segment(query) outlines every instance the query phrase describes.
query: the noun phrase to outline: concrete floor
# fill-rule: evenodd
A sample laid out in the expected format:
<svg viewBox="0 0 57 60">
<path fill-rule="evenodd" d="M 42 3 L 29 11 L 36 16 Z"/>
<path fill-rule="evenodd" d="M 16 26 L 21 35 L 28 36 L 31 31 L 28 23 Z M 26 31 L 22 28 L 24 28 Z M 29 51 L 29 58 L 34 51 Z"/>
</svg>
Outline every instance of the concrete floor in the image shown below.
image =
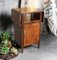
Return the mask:
<svg viewBox="0 0 57 60">
<path fill-rule="evenodd" d="M 19 53 L 19 55 L 15 58 L 11 60 L 57 60 L 57 37 L 54 36 L 50 34 L 46 34 L 48 35 L 42 35 L 41 38 L 40 48 L 38 50 L 37 45 L 35 45 L 28 47 L 24 48 L 24 52 L 23 53 Z"/>
<path fill-rule="evenodd" d="M 35 45 L 28 47 L 24 48 L 24 52 L 23 53 L 19 53 L 19 55 L 15 58 L 11 60 L 57 60 L 57 37 L 54 36 L 50 34 L 45 34 L 47 35 L 42 35 L 41 38 L 40 48 L 37 48 L 37 45 Z"/>
</svg>

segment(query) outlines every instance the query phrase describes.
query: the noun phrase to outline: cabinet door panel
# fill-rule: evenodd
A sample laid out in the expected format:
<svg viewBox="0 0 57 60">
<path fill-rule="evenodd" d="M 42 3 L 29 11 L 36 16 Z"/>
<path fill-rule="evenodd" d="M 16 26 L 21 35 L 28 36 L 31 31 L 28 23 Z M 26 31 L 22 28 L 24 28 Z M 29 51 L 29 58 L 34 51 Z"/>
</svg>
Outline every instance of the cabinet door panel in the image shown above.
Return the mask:
<svg viewBox="0 0 57 60">
<path fill-rule="evenodd" d="M 24 31 L 24 45 L 31 45 L 32 44 L 31 39 L 32 41 L 32 33 L 30 24 L 26 25 L 25 24 Z"/>
<path fill-rule="evenodd" d="M 40 33 L 40 23 L 36 22 L 38 23 L 33 23 L 24 25 L 24 46 L 32 45 L 33 44 L 38 42 Z"/>
<path fill-rule="evenodd" d="M 32 23 L 33 31 L 33 35 L 34 43 L 37 43 L 39 41 L 40 33 L 40 23 L 34 23 L 33 25 Z"/>
</svg>

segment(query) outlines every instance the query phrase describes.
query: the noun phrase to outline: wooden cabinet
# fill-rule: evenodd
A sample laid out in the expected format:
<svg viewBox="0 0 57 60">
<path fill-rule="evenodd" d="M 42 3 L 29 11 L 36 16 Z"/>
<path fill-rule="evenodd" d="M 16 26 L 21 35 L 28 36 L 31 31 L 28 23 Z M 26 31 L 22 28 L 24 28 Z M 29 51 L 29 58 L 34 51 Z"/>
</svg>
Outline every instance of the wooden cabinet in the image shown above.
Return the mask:
<svg viewBox="0 0 57 60">
<path fill-rule="evenodd" d="M 32 45 L 36 43 L 38 44 L 38 48 L 40 43 L 40 31 L 41 31 L 42 10 L 39 9 L 35 9 L 35 8 L 17 8 L 17 9 L 14 9 L 12 10 L 12 19 L 14 23 L 15 39 L 19 46 L 20 45 L 22 49 L 23 52 L 23 47 L 27 46 Z M 28 17 L 27 14 L 29 15 Z M 36 15 L 37 14 L 37 15 Z M 30 16 L 30 17 L 29 17 Z"/>
</svg>

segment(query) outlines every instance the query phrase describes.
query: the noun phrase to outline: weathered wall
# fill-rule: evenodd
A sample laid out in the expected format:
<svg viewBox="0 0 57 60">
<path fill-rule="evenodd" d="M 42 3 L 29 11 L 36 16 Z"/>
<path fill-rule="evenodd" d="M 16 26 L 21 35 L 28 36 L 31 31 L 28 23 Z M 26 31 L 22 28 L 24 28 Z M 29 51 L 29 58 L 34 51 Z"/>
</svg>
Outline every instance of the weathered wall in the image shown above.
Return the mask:
<svg viewBox="0 0 57 60">
<path fill-rule="evenodd" d="M 42 9 L 42 5 L 43 7 L 42 2 L 44 0 L 22 0 L 21 5 L 21 7 L 33 7 Z M 27 1 L 27 5 L 26 6 L 25 1 Z"/>
<path fill-rule="evenodd" d="M 10 26 L 8 25 L 11 25 L 12 21 L 10 17 L 11 15 L 11 11 L 13 8 L 17 8 L 19 3 L 18 4 L 19 0 L 0 0 L 0 26 L 0 31 L 3 31 L 1 30 L 2 28 L 5 29 L 3 28 L 8 29 L 6 28 Z M 3 16 L 1 16 L 2 15 L 3 13 Z"/>
<path fill-rule="evenodd" d="M 5 14 L 6 13 L 10 15 L 11 13 L 11 9 L 14 8 L 18 7 L 18 0 L 0 0 L 0 14 L 3 14 L 1 13 Z"/>
</svg>

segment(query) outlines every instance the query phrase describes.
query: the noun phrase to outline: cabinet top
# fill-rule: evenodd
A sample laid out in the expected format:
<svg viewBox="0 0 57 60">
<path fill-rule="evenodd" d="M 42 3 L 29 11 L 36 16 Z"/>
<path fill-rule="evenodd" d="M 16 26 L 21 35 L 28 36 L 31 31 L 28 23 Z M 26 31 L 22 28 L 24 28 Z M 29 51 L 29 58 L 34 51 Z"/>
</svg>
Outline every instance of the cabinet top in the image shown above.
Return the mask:
<svg viewBox="0 0 57 60">
<path fill-rule="evenodd" d="M 35 8 L 33 8 L 27 7 L 29 8 L 25 7 L 23 8 L 21 8 L 11 9 L 17 11 L 18 13 L 23 14 L 35 13 L 43 12 L 43 10 Z"/>
</svg>

